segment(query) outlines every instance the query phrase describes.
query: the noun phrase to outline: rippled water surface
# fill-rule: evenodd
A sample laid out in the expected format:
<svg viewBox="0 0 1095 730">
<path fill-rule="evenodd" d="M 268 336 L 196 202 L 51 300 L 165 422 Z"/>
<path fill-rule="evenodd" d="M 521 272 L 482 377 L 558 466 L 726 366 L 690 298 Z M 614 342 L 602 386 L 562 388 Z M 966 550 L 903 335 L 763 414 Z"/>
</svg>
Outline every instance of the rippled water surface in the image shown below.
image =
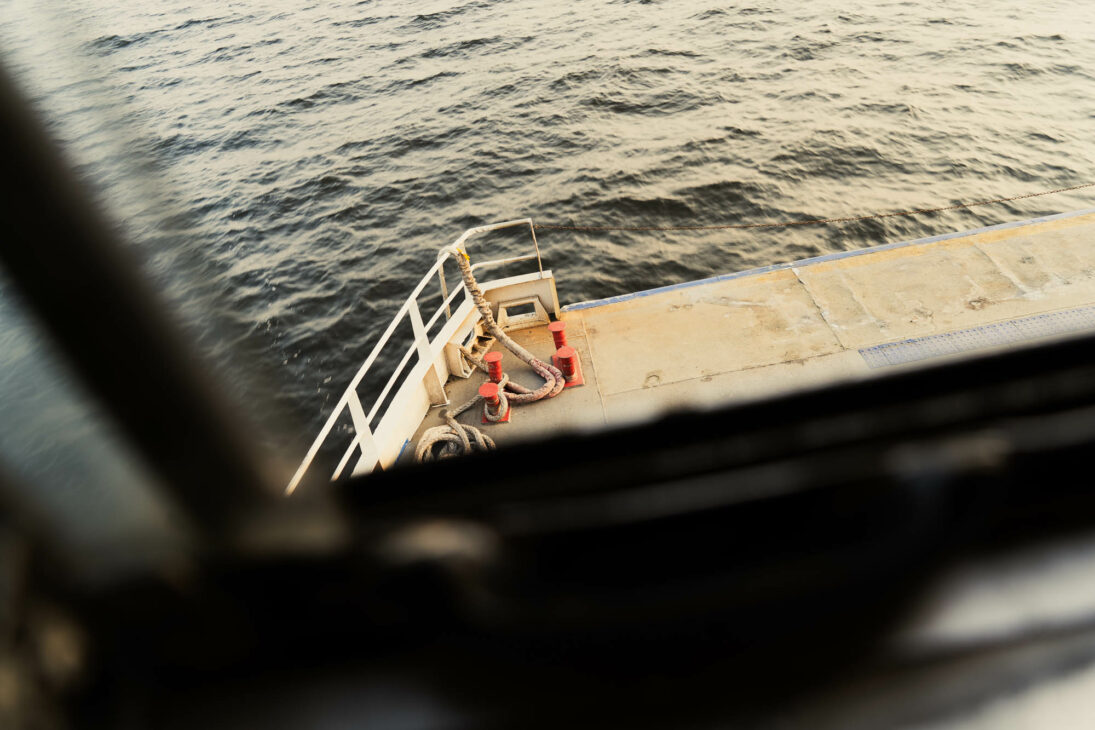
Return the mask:
<svg viewBox="0 0 1095 730">
<path fill-rule="evenodd" d="M 4 56 L 87 178 L 92 181 L 209 351 L 243 382 L 266 371 L 266 399 L 296 414 L 304 432 L 317 426 L 400 302 L 443 245 L 473 224 L 526 216 L 543 223 L 679 225 L 832 217 L 999 197 L 1095 181 L 1095 10 L 1090 2 L 748 2 L 590 0 L 570 5 L 522 0 L 283 3 L 165 3 L 138 10 L 125 3 L 84 3 L 61 11 L 12 5 L 0 4 Z M 689 233 L 541 233 L 546 263 L 555 270 L 564 304 L 820 254 L 1091 206 L 1092 196 L 1076 193 L 939 215 L 778 230 Z M 502 237 L 490 243 L 499 254 L 523 252 L 524 239 Z"/>
</svg>

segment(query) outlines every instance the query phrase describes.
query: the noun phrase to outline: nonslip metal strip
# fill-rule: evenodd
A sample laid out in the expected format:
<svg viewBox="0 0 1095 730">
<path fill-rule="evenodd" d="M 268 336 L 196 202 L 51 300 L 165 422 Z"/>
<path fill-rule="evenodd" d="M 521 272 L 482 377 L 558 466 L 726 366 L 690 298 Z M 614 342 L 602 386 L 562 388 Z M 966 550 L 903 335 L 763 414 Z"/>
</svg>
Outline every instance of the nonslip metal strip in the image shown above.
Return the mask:
<svg viewBox="0 0 1095 730">
<path fill-rule="evenodd" d="M 1053 312 L 984 325 L 962 330 L 878 345 L 858 350 L 871 369 L 910 363 L 943 356 L 1020 343 L 1043 338 L 1095 329 L 1095 305 Z"/>
</svg>

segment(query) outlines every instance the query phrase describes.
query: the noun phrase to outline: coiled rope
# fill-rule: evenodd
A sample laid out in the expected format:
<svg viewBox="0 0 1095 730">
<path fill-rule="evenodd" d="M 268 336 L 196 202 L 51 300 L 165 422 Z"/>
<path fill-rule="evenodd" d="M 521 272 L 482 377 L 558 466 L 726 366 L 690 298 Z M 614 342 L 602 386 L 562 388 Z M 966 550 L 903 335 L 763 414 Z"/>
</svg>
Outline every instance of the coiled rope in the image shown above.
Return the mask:
<svg viewBox="0 0 1095 730">
<path fill-rule="evenodd" d="M 476 450 L 483 451 L 495 449 L 495 442 L 476 427 L 459 423 L 455 417 L 475 406 L 481 399 L 477 396 L 451 412 L 447 409 L 440 414 L 445 421 L 444 425 L 432 427 L 424 432 L 416 448 L 416 461 L 421 462 L 435 461 L 471 453 Z"/>
<path fill-rule="evenodd" d="M 493 313 L 472 272 L 469 258 L 463 250 L 455 250 L 455 256 L 465 285 L 482 317 L 485 328 L 500 343 L 532 368 L 545 382 L 535 390 L 510 381 L 508 375 L 504 375 L 499 383 L 499 407 L 495 411 L 478 395 L 452 412 L 445 410 L 441 415 L 446 424 L 426 429 L 416 448 L 416 461 L 428 462 L 495 448 L 495 442 L 475 427 L 459 423 L 455 418 L 483 401 L 483 415 L 489 422 L 499 422 L 511 404 L 523 404 L 558 395 L 565 386 L 565 379 L 559 369 L 535 357 L 505 333 L 493 317 Z M 489 371 L 487 365 L 463 346 L 460 351 L 475 367 L 485 372 Z"/>
<path fill-rule="evenodd" d="M 536 230 L 561 230 L 594 232 L 603 231 L 626 231 L 631 232 L 654 231 L 689 231 L 775 228 L 821 224 L 855 222 L 867 220 L 935 213 L 1010 202 L 1095 187 L 1095 182 L 1016 196 L 968 203 L 960 203 L 948 206 L 872 214 L 859 216 L 776 222 L 711 225 L 655 226 L 584 226 L 549 224 L 534 224 Z"/>
</svg>

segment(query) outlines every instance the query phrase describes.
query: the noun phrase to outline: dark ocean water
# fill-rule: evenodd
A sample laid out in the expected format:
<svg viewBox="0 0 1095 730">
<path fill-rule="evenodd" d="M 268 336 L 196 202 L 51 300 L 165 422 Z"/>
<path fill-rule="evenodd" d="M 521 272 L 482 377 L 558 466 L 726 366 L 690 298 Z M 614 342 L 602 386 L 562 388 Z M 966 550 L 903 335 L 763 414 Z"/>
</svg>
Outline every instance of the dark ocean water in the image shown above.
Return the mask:
<svg viewBox="0 0 1095 730">
<path fill-rule="evenodd" d="M 692 225 L 844 216 L 999 197 L 1095 181 L 1095 6 L 1085 0 L 1046 2 L 750 2 L 590 0 L 584 3 L 341 0 L 319 3 L 194 2 L 135 9 L 124 3 L 91 2 L 62 10 L 0 3 L 3 55 L 205 349 L 260 421 L 270 408 L 289 413 L 291 426 L 267 437 L 297 454 L 437 250 L 471 225 L 529 215 L 538 222 L 598 225 Z M 687 233 L 541 233 L 546 264 L 555 270 L 564 304 L 826 253 L 1092 206 L 1087 191 L 939 215 L 776 230 Z M 524 239 L 501 238 L 491 244 L 500 255 L 523 252 Z"/>
</svg>

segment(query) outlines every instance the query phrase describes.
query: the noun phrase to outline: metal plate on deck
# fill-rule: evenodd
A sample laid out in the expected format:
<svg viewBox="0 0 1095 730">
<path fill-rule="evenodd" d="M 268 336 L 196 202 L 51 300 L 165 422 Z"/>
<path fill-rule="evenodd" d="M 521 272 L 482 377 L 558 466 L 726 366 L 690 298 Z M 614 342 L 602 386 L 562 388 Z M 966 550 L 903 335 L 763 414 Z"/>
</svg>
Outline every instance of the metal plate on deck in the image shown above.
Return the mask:
<svg viewBox="0 0 1095 730">
<path fill-rule="evenodd" d="M 943 356 L 1020 343 L 1033 340 L 1095 329 L 1095 305 L 1053 312 L 984 325 L 972 328 L 868 347 L 858 350 L 871 369 L 909 363 Z"/>
</svg>

